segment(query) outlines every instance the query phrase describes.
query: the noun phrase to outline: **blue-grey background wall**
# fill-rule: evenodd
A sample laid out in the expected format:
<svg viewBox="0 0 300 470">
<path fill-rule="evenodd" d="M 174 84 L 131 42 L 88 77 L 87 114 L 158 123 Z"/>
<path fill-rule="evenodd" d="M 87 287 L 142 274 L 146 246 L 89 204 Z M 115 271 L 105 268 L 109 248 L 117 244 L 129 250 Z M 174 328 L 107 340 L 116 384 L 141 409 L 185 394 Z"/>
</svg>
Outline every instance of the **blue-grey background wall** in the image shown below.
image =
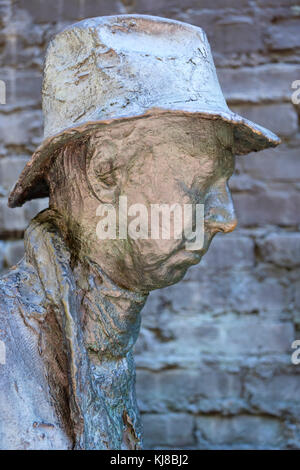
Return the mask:
<svg viewBox="0 0 300 470">
<path fill-rule="evenodd" d="M 291 364 L 291 345 L 294 339 L 300 339 L 300 159 L 299 106 L 291 102 L 292 82 L 300 79 L 300 2 L 289 0 L 66 0 L 0 0 L 0 78 L 7 84 L 7 103 L 0 106 L 0 271 L 6 270 L 23 255 L 23 233 L 29 219 L 48 204 L 45 200 L 36 200 L 14 210 L 7 208 L 8 192 L 32 152 L 42 140 L 41 86 L 42 68 L 46 46 L 52 35 L 67 25 L 83 18 L 120 13 L 144 13 L 178 19 L 203 27 L 210 41 L 221 84 L 229 104 L 235 110 L 279 134 L 284 143 L 277 149 L 238 158 L 236 172 L 231 182 L 239 223 L 238 229 L 233 234 L 216 237 L 202 264 L 191 269 L 184 280 L 175 286 L 152 293 L 143 313 L 143 327 L 136 347 L 137 391 L 145 429 L 146 448 L 251 448 L 300 448 L 300 365 Z"/>
</svg>

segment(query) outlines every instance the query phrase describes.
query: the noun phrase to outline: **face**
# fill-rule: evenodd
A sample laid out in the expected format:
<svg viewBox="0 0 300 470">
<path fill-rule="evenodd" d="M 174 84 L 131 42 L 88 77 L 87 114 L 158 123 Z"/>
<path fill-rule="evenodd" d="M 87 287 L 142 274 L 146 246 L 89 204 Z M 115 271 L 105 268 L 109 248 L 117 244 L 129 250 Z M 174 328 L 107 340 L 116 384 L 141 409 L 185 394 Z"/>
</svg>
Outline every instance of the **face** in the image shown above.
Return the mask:
<svg viewBox="0 0 300 470">
<path fill-rule="evenodd" d="M 212 239 L 217 232 L 230 232 L 236 227 L 236 220 L 232 201 L 227 182 L 234 170 L 233 141 L 232 127 L 222 122 L 185 116 L 163 115 L 136 121 L 134 126 L 130 123 L 121 124 L 122 130 L 116 126 L 104 135 L 98 133 L 91 136 L 87 172 L 90 189 L 93 195 L 93 201 L 88 197 L 80 223 L 88 238 L 88 254 L 115 282 L 129 289 L 146 292 L 178 282 L 184 275 L 189 267 L 199 262 L 209 246 Z M 187 222 L 184 218 L 175 239 L 174 216 L 170 220 L 170 233 L 163 236 L 160 230 L 158 239 L 153 237 L 152 226 L 154 222 L 151 206 L 165 204 L 169 207 L 175 204 L 183 209 L 185 203 L 194 209 L 198 203 L 204 205 L 204 239 L 202 247 L 187 248 L 184 229 Z M 123 239 L 111 239 L 99 240 L 96 235 L 96 225 L 100 220 L 95 215 L 99 203 L 111 204 L 116 210 L 116 227 L 118 232 L 120 214 L 124 216 L 124 209 L 119 206 L 119 196 L 126 197 L 128 227 L 134 228 L 133 235 Z M 159 222 L 159 230 L 163 223 L 162 218 L 154 219 Z M 138 233 L 142 225 L 144 232 L 139 237 Z"/>
</svg>

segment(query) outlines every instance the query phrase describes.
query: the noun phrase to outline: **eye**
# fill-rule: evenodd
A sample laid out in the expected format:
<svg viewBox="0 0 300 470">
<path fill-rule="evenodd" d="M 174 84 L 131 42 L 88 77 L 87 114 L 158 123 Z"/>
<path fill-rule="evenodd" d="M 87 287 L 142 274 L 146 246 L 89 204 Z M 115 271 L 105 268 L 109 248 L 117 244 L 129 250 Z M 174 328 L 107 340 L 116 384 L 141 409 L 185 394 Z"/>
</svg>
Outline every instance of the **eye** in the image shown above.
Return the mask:
<svg viewBox="0 0 300 470">
<path fill-rule="evenodd" d="M 96 174 L 97 178 L 98 179 L 108 186 L 111 186 L 116 184 L 116 176 L 115 171 L 111 171 L 113 172 L 108 172 L 104 174 L 103 173 L 99 174 Z"/>
<path fill-rule="evenodd" d="M 102 180 L 100 181 L 108 186 L 110 186 L 115 185 L 117 181 L 117 168 L 113 168 L 113 164 L 112 160 L 107 162 L 103 162 L 100 164 L 98 166 L 95 170 L 95 175 L 98 180 Z"/>
</svg>

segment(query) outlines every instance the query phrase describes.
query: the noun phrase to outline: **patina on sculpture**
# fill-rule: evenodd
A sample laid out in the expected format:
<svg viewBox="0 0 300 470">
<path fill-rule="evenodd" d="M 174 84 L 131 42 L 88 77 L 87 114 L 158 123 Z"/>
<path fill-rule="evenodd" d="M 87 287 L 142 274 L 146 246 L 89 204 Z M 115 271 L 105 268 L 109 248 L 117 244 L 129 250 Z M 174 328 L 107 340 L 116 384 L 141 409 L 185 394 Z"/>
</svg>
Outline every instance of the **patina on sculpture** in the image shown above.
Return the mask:
<svg viewBox="0 0 300 470">
<path fill-rule="evenodd" d="M 25 234 L 25 257 L 1 279 L 0 338 L 6 349 L 6 364 L 0 366 L 0 448 L 8 449 L 140 449 L 143 444 L 135 393 L 135 373 L 132 349 L 139 332 L 141 311 L 149 291 L 179 282 L 190 266 L 199 262 L 216 232 L 231 232 L 237 224 L 227 182 L 234 169 L 234 155 L 277 145 L 280 141 L 274 134 L 236 115 L 228 109 L 218 83 L 207 39 L 201 29 L 171 20 L 134 15 L 91 19 L 77 24 L 56 36 L 50 46 L 46 61 L 43 97 L 45 120 L 45 139 L 23 171 L 9 199 L 10 206 L 15 207 L 32 198 L 50 195 L 50 207 L 32 220 Z M 119 195 L 127 195 L 129 205 L 138 202 L 144 204 L 202 203 L 205 207 L 205 235 L 203 249 L 196 251 L 185 250 L 184 239 L 156 240 L 150 239 L 98 240 L 96 234 L 96 210 L 100 203 L 110 203 L 117 208 Z"/>
</svg>

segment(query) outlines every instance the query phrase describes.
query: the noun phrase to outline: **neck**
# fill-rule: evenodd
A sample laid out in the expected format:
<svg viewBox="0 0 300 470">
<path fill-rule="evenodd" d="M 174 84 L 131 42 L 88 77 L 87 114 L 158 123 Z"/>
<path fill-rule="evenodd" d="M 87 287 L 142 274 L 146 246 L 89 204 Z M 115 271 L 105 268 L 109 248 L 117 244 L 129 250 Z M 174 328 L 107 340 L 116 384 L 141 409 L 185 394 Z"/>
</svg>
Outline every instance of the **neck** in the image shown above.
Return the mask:
<svg viewBox="0 0 300 470">
<path fill-rule="evenodd" d="M 108 422 L 110 431 L 106 435 L 110 442 L 110 448 L 137 449 L 141 446 L 141 433 L 138 412 L 135 395 L 135 368 L 132 353 L 132 348 L 137 338 L 140 327 L 140 312 L 146 300 L 147 296 L 132 292 L 119 287 L 107 276 L 99 266 L 87 258 L 77 263 L 73 270 L 78 294 L 81 301 L 81 325 L 85 346 L 89 360 L 89 384 L 92 391 L 93 400 L 84 401 L 85 441 L 90 448 L 97 448 L 97 434 L 100 428 L 105 428 L 104 421 Z M 95 415 L 100 417 L 95 421 Z"/>
<path fill-rule="evenodd" d="M 106 359 L 125 357 L 132 348 L 135 343 L 139 333 L 140 325 L 140 312 L 145 303 L 147 296 L 136 292 L 133 292 L 118 286 L 105 274 L 101 267 L 86 257 L 84 260 L 78 261 L 73 270 L 76 284 L 78 288 L 78 292 L 81 299 L 82 327 L 84 335 L 85 344 L 91 360 L 96 363 Z"/>
</svg>

